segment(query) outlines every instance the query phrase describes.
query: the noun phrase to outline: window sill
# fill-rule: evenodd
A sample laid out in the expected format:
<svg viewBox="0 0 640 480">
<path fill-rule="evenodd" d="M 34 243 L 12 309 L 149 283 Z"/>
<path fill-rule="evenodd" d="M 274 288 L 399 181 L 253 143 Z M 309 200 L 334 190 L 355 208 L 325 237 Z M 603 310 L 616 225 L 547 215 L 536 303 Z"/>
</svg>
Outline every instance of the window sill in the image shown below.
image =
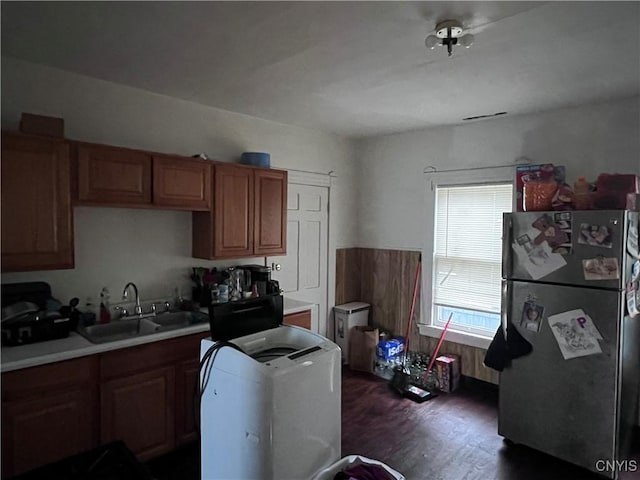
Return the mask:
<svg viewBox="0 0 640 480">
<path fill-rule="evenodd" d="M 474 334 L 448 329 L 446 335 L 445 340 L 455 343 L 471 346 L 476 348 L 487 349 L 493 339 Z M 419 332 L 421 335 L 438 338 L 442 335 L 443 328 L 424 324 L 419 324 Z"/>
</svg>

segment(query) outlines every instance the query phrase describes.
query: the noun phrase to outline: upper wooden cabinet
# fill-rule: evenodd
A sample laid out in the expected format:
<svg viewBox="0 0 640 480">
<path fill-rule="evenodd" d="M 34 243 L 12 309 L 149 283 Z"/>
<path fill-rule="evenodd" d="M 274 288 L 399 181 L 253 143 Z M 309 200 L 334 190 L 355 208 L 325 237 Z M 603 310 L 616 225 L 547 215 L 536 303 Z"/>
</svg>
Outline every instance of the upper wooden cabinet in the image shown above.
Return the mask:
<svg viewBox="0 0 640 480">
<path fill-rule="evenodd" d="M 149 152 L 111 146 L 76 142 L 77 171 L 77 200 L 79 204 L 147 208 L 180 209 L 194 211 L 211 209 L 211 162 L 179 156 L 156 154 Z"/>
<path fill-rule="evenodd" d="M 209 210 L 211 205 L 211 162 L 183 157 L 171 156 L 153 156 L 153 203 L 160 206 L 182 208 L 193 210 Z"/>
<path fill-rule="evenodd" d="M 287 198 L 287 171 L 263 170 L 256 169 L 254 173 L 255 191 L 254 242 L 254 253 L 258 255 L 265 255 L 286 254 Z"/>
<path fill-rule="evenodd" d="M 145 152 L 116 147 L 77 143 L 77 153 L 78 199 L 80 203 L 97 204 L 108 204 L 117 206 L 128 205 L 151 205 L 151 171 L 152 159 L 151 155 Z"/>
<path fill-rule="evenodd" d="M 253 223 L 254 209 L 254 183 L 253 170 L 232 165 L 217 165 L 215 169 L 215 183 L 214 190 L 215 202 L 213 222 L 214 236 L 214 247 L 213 251 L 215 257 L 232 257 L 247 256 L 252 254 L 254 241 L 253 236 L 254 227 Z"/>
<path fill-rule="evenodd" d="M 1 189 L 2 272 L 74 268 L 73 230 L 70 187 L 70 157 L 68 144 L 61 140 L 24 136 L 16 134 L 2 133 Z"/>
<path fill-rule="evenodd" d="M 217 163 L 214 168 L 214 204 L 211 213 L 193 213 L 193 256 L 199 258 L 214 259 L 246 257 L 286 253 L 286 231 L 287 171 L 263 169 L 234 164 L 221 164 Z"/>
</svg>

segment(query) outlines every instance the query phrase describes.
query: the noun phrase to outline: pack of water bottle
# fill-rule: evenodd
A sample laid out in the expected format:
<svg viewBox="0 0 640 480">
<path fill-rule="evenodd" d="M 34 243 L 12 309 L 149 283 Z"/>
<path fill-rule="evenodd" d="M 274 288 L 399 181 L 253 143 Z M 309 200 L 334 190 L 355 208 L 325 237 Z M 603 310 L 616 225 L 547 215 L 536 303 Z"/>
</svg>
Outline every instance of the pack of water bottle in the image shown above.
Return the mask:
<svg viewBox="0 0 640 480">
<path fill-rule="evenodd" d="M 374 374 L 383 379 L 391 380 L 394 374 L 394 368 L 403 366 L 409 371 L 410 377 L 410 382 L 416 385 L 420 386 L 424 385 L 424 379 L 430 358 L 429 354 L 423 352 L 412 351 L 408 351 L 405 363 L 404 352 L 385 360 L 384 356 L 377 356 L 374 370 Z"/>
</svg>

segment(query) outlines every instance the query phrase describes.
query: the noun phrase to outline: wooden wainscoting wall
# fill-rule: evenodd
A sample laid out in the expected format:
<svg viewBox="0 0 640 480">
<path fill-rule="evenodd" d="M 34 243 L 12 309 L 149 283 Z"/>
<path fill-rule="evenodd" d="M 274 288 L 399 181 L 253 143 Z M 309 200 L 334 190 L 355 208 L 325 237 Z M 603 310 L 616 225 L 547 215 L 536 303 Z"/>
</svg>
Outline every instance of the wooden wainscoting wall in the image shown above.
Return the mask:
<svg viewBox="0 0 640 480">
<path fill-rule="evenodd" d="M 335 304 L 340 305 L 355 301 L 362 301 L 361 296 L 361 281 L 362 275 L 360 267 L 360 248 L 344 248 L 336 250 L 336 287 Z"/>
<path fill-rule="evenodd" d="M 414 281 L 420 252 L 396 250 L 361 248 L 346 248 L 336 250 L 336 305 L 356 301 L 362 301 L 371 304 L 369 321 L 371 325 L 395 335 L 404 336 L 410 311 Z M 482 365 L 486 350 L 446 341 L 441 346 L 441 352 L 461 355 L 462 374 L 493 383 L 498 383 L 498 373 Z M 420 296 L 417 300 L 413 326 L 410 336 L 410 348 L 431 353 L 435 347 L 437 339 L 420 335 L 416 322 L 420 317 Z"/>
</svg>

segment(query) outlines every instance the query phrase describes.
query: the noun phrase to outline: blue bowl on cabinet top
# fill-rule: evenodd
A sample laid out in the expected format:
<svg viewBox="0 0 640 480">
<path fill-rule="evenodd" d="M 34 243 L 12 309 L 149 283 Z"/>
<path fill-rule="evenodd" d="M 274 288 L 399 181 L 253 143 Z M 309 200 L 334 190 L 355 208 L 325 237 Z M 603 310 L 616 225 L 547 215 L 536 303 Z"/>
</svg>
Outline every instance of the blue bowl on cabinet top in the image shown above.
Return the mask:
<svg viewBox="0 0 640 480">
<path fill-rule="evenodd" d="M 250 165 L 254 166 L 265 167 L 270 167 L 270 153 L 254 152 L 244 152 L 241 156 L 241 163 Z"/>
</svg>

